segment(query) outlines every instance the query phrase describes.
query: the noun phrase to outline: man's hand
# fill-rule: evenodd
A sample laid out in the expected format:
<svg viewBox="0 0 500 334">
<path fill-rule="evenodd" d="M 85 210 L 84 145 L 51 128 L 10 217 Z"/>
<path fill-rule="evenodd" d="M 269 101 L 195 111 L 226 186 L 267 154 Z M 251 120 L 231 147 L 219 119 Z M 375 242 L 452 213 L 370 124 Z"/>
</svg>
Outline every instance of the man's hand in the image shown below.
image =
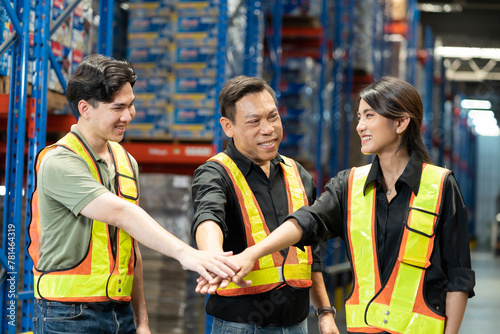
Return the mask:
<svg viewBox="0 0 500 334">
<path fill-rule="evenodd" d="M 203 278 L 204 277 L 199 277 L 197 280 L 197 285 L 195 289 L 195 292 L 203 294 L 215 294 L 216 290 L 220 287 L 220 288 L 224 288 L 228 286 L 230 282 L 230 281 L 229 277 L 224 279 L 218 276 L 217 277 L 211 280 L 210 282 Z"/>
<path fill-rule="evenodd" d="M 149 326 L 138 326 L 136 329 L 136 334 L 151 334 L 151 332 L 149 328 Z"/>
<path fill-rule="evenodd" d="M 323 313 L 319 315 L 318 320 L 318 326 L 321 334 L 338 334 L 340 333 L 337 327 L 332 313 Z"/>
<path fill-rule="evenodd" d="M 239 271 L 235 275 L 223 277 L 219 275 L 211 279 L 207 279 L 203 276 L 198 278 L 195 290 L 197 293 L 206 294 L 214 294 L 219 287 L 224 288 L 228 286 L 231 281 L 241 287 L 248 287 L 253 283 L 249 280 L 244 280 L 244 278 L 253 268 L 255 263 L 258 259 L 252 249 L 251 246 L 241 253 L 230 257 L 231 262 L 239 267 Z"/>
<path fill-rule="evenodd" d="M 196 250 L 193 248 L 189 247 L 179 258 L 180 263 L 185 267 L 190 270 L 198 272 L 202 277 L 208 281 L 210 281 L 217 276 L 224 278 L 231 278 L 241 269 L 230 256 L 233 252 L 220 252 Z"/>
</svg>

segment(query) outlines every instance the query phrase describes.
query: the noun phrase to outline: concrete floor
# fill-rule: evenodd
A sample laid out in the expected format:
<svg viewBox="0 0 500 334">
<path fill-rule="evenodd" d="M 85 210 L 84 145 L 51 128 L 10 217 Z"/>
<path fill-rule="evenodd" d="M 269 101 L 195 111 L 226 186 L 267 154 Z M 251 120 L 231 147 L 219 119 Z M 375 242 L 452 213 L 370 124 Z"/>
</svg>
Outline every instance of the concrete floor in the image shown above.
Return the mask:
<svg viewBox="0 0 500 334">
<path fill-rule="evenodd" d="M 473 333 L 500 333 L 500 318 L 497 311 L 500 310 L 500 256 L 494 256 L 493 251 L 478 251 L 471 254 L 472 262 L 472 267 L 476 274 L 476 278 L 475 297 L 469 299 L 463 322 L 459 334 Z"/>
<path fill-rule="evenodd" d="M 473 269 L 476 274 L 476 278 L 475 297 L 469 299 L 467 307 L 459 334 L 474 333 L 481 334 L 500 333 L 500 317 L 498 313 L 500 309 L 500 256 L 495 256 L 492 251 L 473 251 L 471 255 Z M 308 319 L 309 334 L 318 334 L 317 318 L 311 315 Z M 337 316 L 337 325 L 341 333 L 346 333 L 345 320 L 345 313 L 341 311 Z"/>
</svg>

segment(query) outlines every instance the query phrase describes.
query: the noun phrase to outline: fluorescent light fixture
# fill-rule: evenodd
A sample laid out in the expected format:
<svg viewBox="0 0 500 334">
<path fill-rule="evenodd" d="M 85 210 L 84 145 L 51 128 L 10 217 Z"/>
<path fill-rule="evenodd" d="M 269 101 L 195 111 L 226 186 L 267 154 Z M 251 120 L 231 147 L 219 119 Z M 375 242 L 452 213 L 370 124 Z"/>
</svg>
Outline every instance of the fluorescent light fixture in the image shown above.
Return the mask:
<svg viewBox="0 0 500 334">
<path fill-rule="evenodd" d="M 417 4 L 417 8 L 422 12 L 444 13 L 455 12 L 461 12 L 463 8 L 460 4 L 444 4 L 424 3 L 420 3 L 422 4 Z"/>
<path fill-rule="evenodd" d="M 491 102 L 488 100 L 479 100 L 465 99 L 461 101 L 461 107 L 467 109 L 491 109 Z"/>
<path fill-rule="evenodd" d="M 500 60 L 500 48 L 489 48 L 467 47 L 457 47 L 443 46 L 439 46 L 435 48 L 435 54 L 445 58 L 453 58 L 470 59 L 474 58 L 489 59 Z"/>
<path fill-rule="evenodd" d="M 4 185 L 1 185 L 0 188 L 0 196 L 5 196 L 6 192 L 6 189 Z"/>
<path fill-rule="evenodd" d="M 493 125 L 476 126 L 475 129 L 475 131 L 477 135 L 486 136 L 500 136 L 500 127 L 499 129 L 498 125 L 495 125 L 491 124 Z"/>
<path fill-rule="evenodd" d="M 496 126 L 498 124 L 496 118 L 476 118 L 472 120 L 473 125 L 477 127 L 486 127 L 495 125 Z"/>
<path fill-rule="evenodd" d="M 487 110 L 471 109 L 473 110 L 469 110 L 468 115 L 469 118 L 473 119 L 484 118 L 489 119 L 494 118 L 494 112 L 491 110 Z"/>
</svg>

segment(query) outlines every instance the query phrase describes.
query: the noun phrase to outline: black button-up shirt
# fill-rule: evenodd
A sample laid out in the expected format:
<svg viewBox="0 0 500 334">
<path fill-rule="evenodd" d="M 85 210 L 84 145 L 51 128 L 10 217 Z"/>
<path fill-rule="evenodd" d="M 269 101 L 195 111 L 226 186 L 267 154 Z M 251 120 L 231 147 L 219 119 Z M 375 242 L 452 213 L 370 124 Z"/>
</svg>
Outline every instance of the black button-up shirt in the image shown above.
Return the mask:
<svg viewBox="0 0 500 334">
<path fill-rule="evenodd" d="M 218 162 L 208 161 L 195 171 L 192 186 L 194 205 L 194 214 L 192 232 L 195 237 L 197 226 L 207 220 L 212 220 L 219 224 L 223 232 L 224 238 L 223 247 L 224 251 L 232 251 L 236 254 L 242 252 L 247 246 L 244 224 L 240 210 L 240 206 L 232 182 L 223 167 Z M 309 312 L 309 289 L 300 289 L 287 286 L 282 288 L 261 294 L 253 295 L 230 297 L 211 295 L 207 303 L 206 310 L 208 314 L 227 321 L 249 323 L 255 323 L 260 326 L 271 324 L 287 326 L 299 323 L 306 318 Z M 260 207 L 266 223 L 271 232 L 282 224 L 289 211 L 284 177 L 280 163 L 284 161 L 279 154 L 271 161 L 269 178 L 259 166 L 251 161 L 238 151 L 231 140 L 225 152 L 235 163 L 245 177 Z M 310 204 L 315 200 L 316 189 L 312 177 L 304 168 L 296 163 Z M 321 263 L 317 250 L 313 254 L 314 261 L 312 271 L 322 271 Z"/>
<path fill-rule="evenodd" d="M 443 199 L 440 217 L 437 224 L 434 248 L 430 259 L 431 265 L 426 271 L 424 286 L 424 296 L 429 306 L 439 313 L 445 314 L 446 291 L 467 291 L 471 298 L 474 294 L 475 276 L 471 267 L 467 221 L 467 211 L 459 187 L 453 174 L 449 174 L 444 181 Z M 376 219 L 376 244 L 380 275 L 383 282 L 387 282 L 393 268 L 398 255 L 403 229 L 412 192 L 418 194 L 422 171 L 422 161 L 413 153 L 403 173 L 396 182 L 396 196 L 388 202 L 381 183 L 382 177 L 378 157 L 375 158 L 366 181 L 365 188 L 370 182 L 375 182 L 376 190 L 376 201 L 375 205 Z M 347 205 L 348 183 L 350 168 L 339 173 L 326 184 L 325 191 L 311 207 L 304 207 L 289 216 L 297 219 L 304 232 L 303 241 L 306 244 L 319 238 L 341 237 L 346 243 L 347 253 L 349 253 L 347 242 Z"/>
</svg>

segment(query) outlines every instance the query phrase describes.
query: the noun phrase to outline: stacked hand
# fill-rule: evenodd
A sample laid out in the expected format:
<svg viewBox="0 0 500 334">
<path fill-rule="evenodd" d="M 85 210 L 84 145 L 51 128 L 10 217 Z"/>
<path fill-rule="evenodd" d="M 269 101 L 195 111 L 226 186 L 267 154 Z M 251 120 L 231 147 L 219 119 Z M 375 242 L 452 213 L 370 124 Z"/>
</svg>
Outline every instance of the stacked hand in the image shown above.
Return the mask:
<svg viewBox="0 0 500 334">
<path fill-rule="evenodd" d="M 244 280 L 244 277 L 254 268 L 254 263 L 259 259 L 252 251 L 252 246 L 241 253 L 224 258 L 232 264 L 238 267 L 235 271 L 234 275 L 225 276 L 218 275 L 208 280 L 203 274 L 197 281 L 198 283 L 195 291 L 202 294 L 214 294 L 218 288 L 225 288 L 232 282 L 241 287 L 246 287 L 250 286 L 252 282 L 248 280 Z M 208 274 L 213 277 L 216 272 L 212 272 Z"/>
</svg>

